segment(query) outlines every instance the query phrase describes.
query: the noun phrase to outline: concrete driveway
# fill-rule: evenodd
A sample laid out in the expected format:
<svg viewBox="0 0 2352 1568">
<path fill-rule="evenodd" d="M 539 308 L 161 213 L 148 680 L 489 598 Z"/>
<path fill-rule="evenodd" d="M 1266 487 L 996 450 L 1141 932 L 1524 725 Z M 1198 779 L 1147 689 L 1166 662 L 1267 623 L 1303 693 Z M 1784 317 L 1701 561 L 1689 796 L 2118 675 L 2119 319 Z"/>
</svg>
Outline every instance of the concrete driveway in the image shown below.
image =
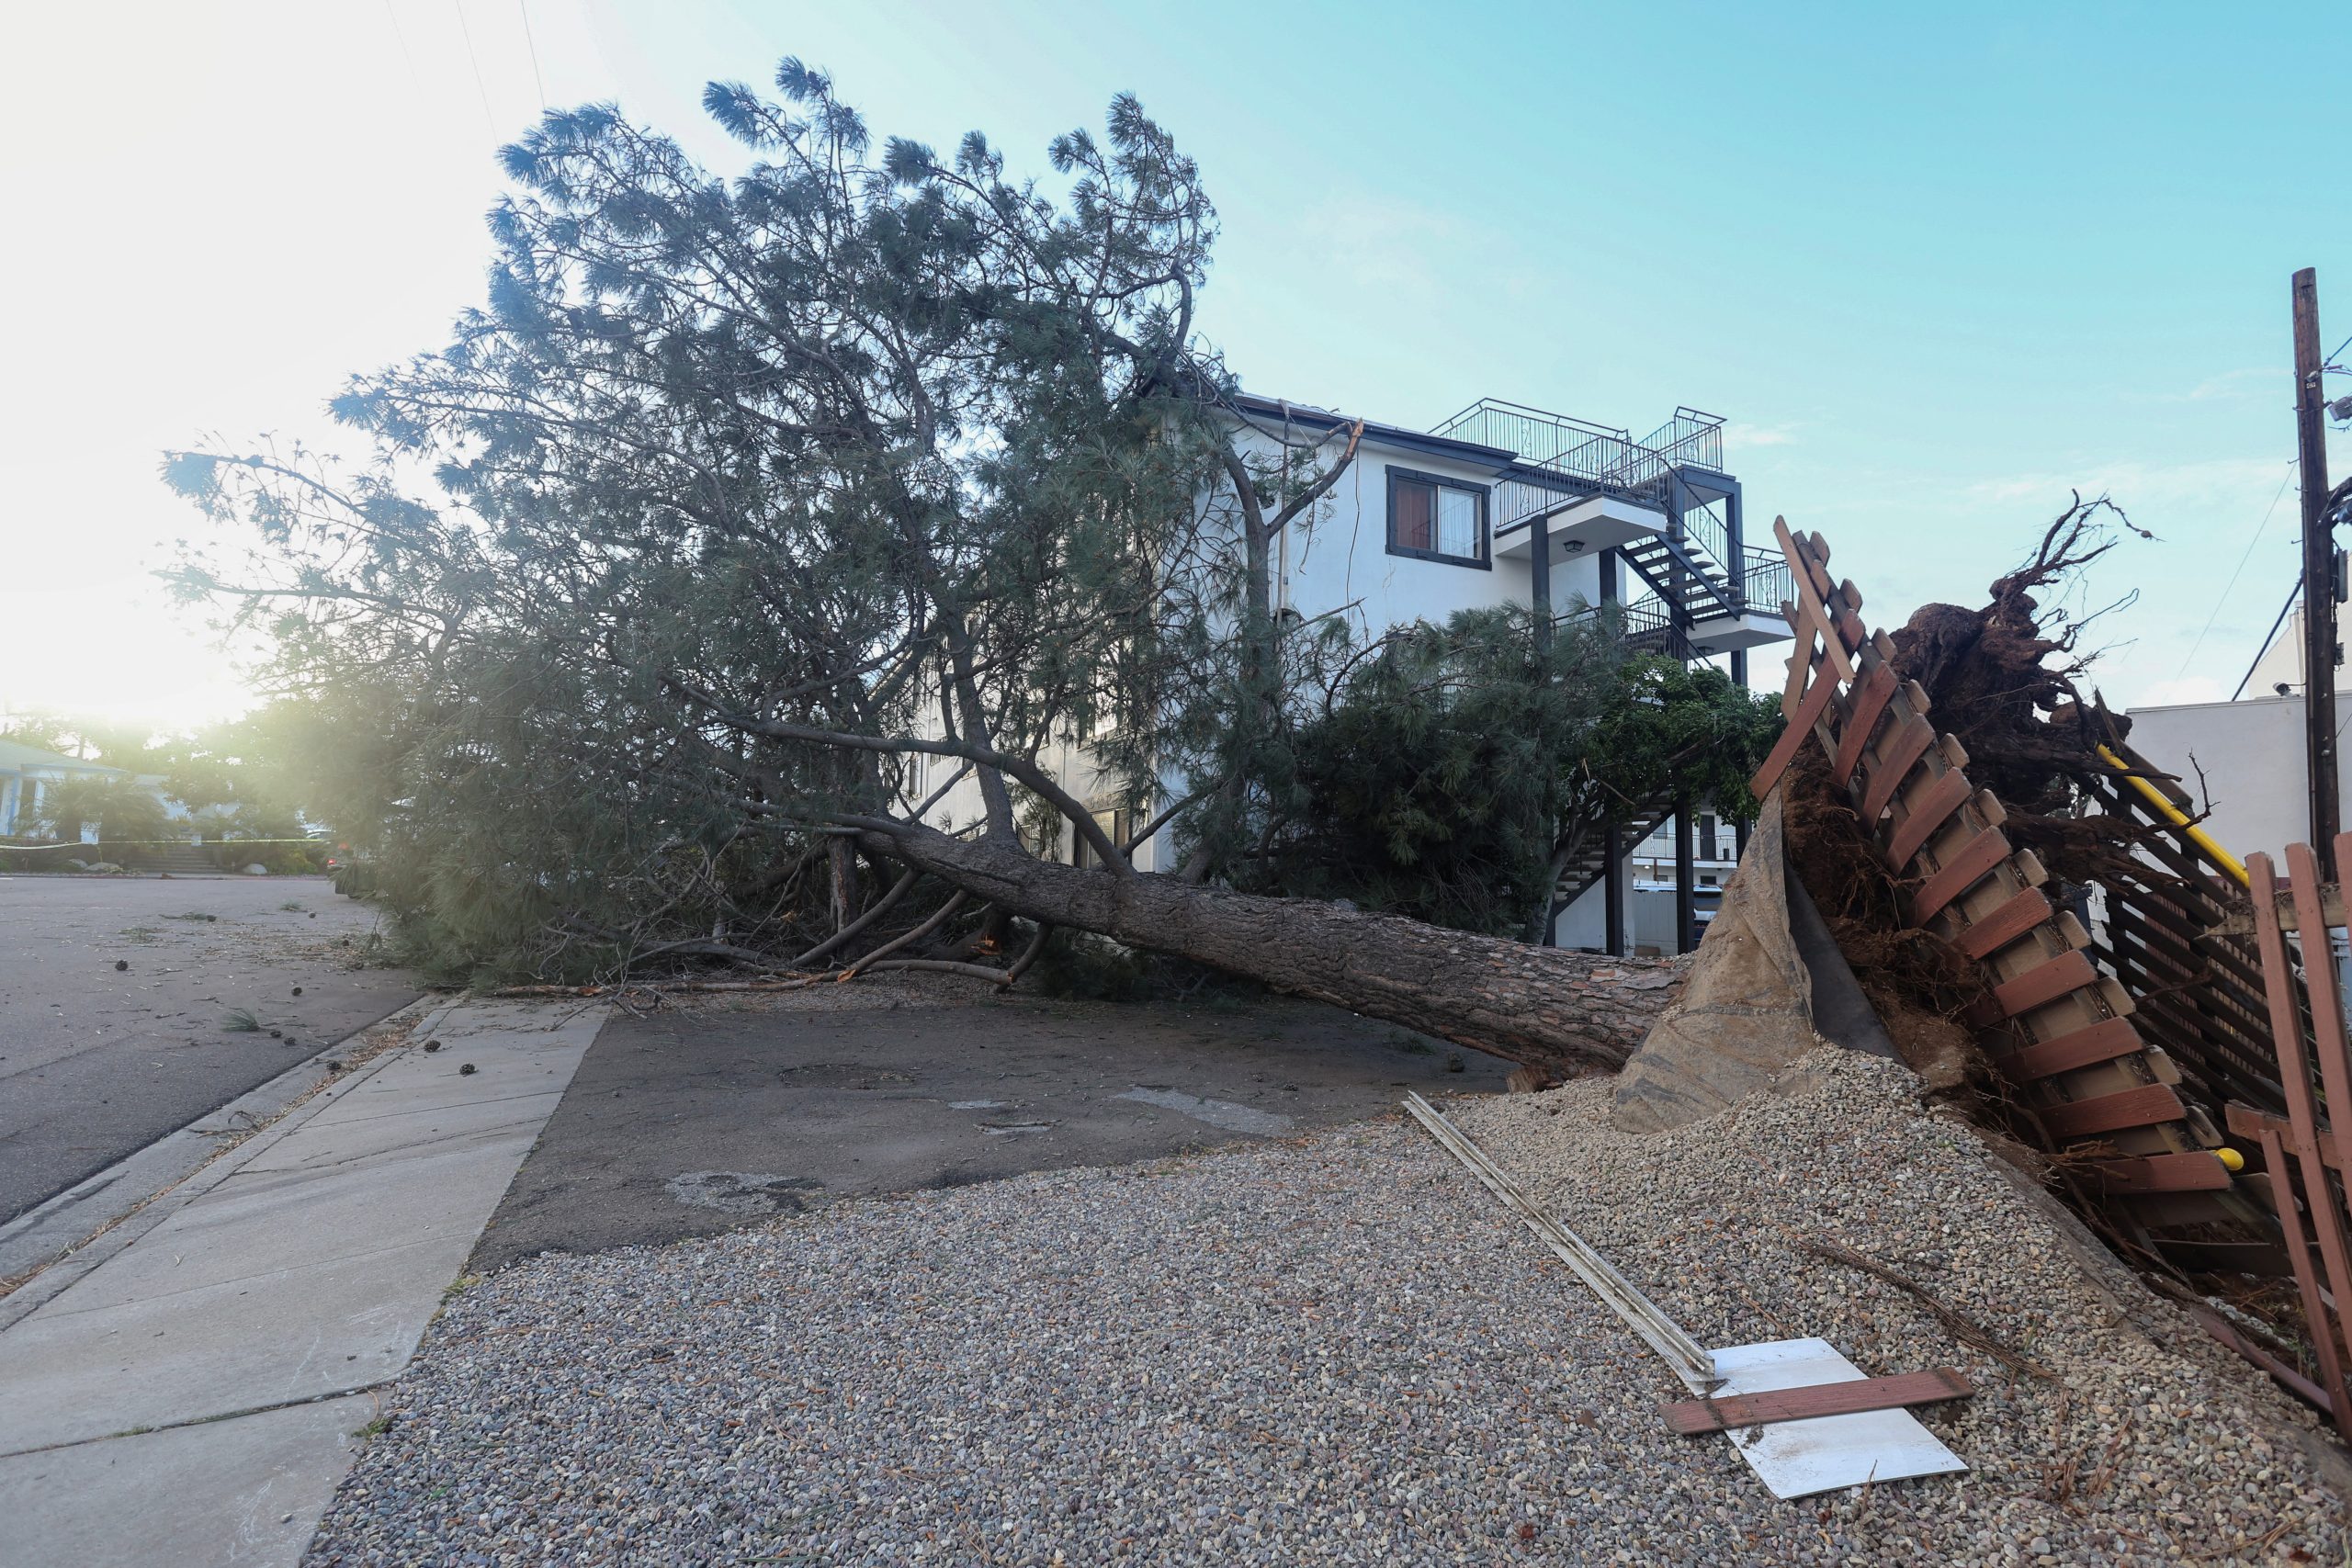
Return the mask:
<svg viewBox="0 0 2352 1568">
<path fill-rule="evenodd" d="M 1228 1010 L 1167 1004 L 1116 1005 L 993 996 L 968 982 L 899 987 L 879 979 L 734 1004 L 713 1001 L 608 1021 L 478 1246 L 471 1267 L 479 1273 L 544 1250 L 582 1252 L 717 1232 L 842 1196 L 962 1184 L 1057 1167 L 1122 1165 L 1393 1112 L 1405 1092 L 1501 1091 L 1510 1065 L 1330 1008 L 1274 999 Z"/>
<path fill-rule="evenodd" d="M 416 997 L 420 987 L 403 972 L 360 965 L 378 919 L 371 907 L 336 896 L 324 877 L 120 878 L 0 875 L 0 1224 L 284 1071 Z M 232 1010 L 253 1012 L 262 1028 L 241 1033 L 221 1027 Z"/>
</svg>

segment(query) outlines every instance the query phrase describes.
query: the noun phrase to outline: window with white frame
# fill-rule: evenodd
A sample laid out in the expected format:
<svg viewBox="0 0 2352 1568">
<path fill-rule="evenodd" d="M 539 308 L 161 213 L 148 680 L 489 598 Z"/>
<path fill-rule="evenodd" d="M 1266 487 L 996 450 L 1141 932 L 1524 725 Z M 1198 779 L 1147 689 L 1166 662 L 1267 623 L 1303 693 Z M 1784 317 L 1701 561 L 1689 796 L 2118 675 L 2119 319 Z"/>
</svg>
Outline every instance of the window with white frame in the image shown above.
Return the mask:
<svg viewBox="0 0 2352 1568">
<path fill-rule="evenodd" d="M 1388 468 L 1388 551 L 1393 554 L 1486 569 L 1491 565 L 1488 550 L 1487 488 L 1465 480 L 1395 467 Z"/>
</svg>

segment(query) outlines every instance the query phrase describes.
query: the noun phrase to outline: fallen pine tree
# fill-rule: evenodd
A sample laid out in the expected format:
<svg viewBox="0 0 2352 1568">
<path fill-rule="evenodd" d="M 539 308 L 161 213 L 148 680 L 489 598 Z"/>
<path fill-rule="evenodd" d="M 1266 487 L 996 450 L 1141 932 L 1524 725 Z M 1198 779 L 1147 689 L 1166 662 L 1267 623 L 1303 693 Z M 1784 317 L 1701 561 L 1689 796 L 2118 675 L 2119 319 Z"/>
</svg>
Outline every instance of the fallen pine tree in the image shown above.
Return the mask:
<svg viewBox="0 0 2352 1568">
<path fill-rule="evenodd" d="M 1114 103 L 1105 141 L 1074 131 L 1051 149 L 1067 191 L 1050 200 L 975 134 L 949 158 L 897 140 L 878 150 L 822 74 L 786 61 L 779 101 L 714 84 L 705 105 L 753 160 L 728 178 L 604 107 L 552 114 L 503 154 L 515 190 L 492 217 L 492 291 L 446 350 L 355 381 L 335 412 L 375 446 L 356 468 L 280 447 L 174 454 L 168 476 L 212 515 L 254 525 L 259 542 L 236 560 L 190 556 L 180 585 L 274 637 L 277 682 L 312 725 L 317 797 L 371 856 L 408 953 L 441 978 L 608 981 L 695 963 L 786 976 L 922 968 L 1010 984 L 1070 931 L 1191 961 L 1563 1074 L 1622 1062 L 1673 987 L 1673 967 L 1566 953 L 1509 939 L 1547 926 L 1559 866 L 1673 769 L 1742 778 L 1773 722 L 1720 680 L 1670 704 L 1635 687 L 1611 625 L 1500 612 L 1392 638 L 1276 611 L 1276 546 L 1307 548 L 1331 489 L 1354 462 L 1361 424 L 1252 421 L 1193 322 L 1215 221 L 1193 165 L 1130 99 Z M 1612 779 L 1586 750 L 1611 716 L 1643 778 Z M 1365 688 L 1381 691 L 1392 740 L 1351 729 Z M 1139 827 L 1105 826 L 1106 795 Z M 1066 840 L 1091 865 L 1055 863 Z"/>
</svg>

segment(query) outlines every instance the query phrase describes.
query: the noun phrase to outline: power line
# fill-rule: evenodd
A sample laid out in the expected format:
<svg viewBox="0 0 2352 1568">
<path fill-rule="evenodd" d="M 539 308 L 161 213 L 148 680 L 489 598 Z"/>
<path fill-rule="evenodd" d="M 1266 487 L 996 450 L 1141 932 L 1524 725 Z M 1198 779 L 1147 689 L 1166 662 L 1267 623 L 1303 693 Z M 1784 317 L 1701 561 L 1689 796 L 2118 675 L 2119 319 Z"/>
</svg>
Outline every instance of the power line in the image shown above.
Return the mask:
<svg viewBox="0 0 2352 1568">
<path fill-rule="evenodd" d="M 547 96 L 528 15 L 527 0 L 516 0 L 537 90 L 539 104 L 543 113 L 548 109 Z"/>
<path fill-rule="evenodd" d="M 452 0 L 453 8 L 456 12 L 484 112 L 486 125 L 494 135 L 496 131 L 496 118 L 492 110 L 485 84 L 466 18 L 462 0 Z"/>
<path fill-rule="evenodd" d="M 2281 625 L 2300 596 L 2302 585 L 2299 578 L 2290 592 L 2272 626 L 2263 640 L 2254 660 L 2233 693 L 2231 700 L 2234 702 L 2243 693 L 2254 671 L 2271 645 Z"/>
<path fill-rule="evenodd" d="M 2287 489 L 2296 477 L 2296 465 L 2290 461 L 2281 485 L 2242 555 L 2231 578 L 2220 595 L 2214 601 L 2209 618 L 2194 641 L 2177 675 L 2185 675 L 2245 569 Z"/>
<path fill-rule="evenodd" d="M 387 18 L 398 42 L 414 87 L 421 102 L 426 99 L 423 80 L 418 71 L 413 54 L 410 49 L 391 0 L 384 0 L 384 7 Z"/>
</svg>

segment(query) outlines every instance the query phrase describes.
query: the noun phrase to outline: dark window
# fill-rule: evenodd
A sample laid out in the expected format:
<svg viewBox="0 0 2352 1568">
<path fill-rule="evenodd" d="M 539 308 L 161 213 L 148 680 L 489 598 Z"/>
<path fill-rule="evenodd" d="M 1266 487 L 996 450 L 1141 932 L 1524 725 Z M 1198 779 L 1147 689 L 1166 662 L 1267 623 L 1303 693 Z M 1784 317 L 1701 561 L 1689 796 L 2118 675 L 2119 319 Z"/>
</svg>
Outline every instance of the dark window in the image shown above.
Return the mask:
<svg viewBox="0 0 2352 1568">
<path fill-rule="evenodd" d="M 1094 810 L 1090 814 L 1114 844 L 1123 843 L 1131 830 L 1130 814 L 1124 808 L 1110 810 Z M 1073 832 L 1073 863 L 1081 868 L 1091 868 L 1102 864 L 1101 857 L 1085 835 Z"/>
<path fill-rule="evenodd" d="M 1461 480 L 1391 467 L 1388 473 L 1388 550 L 1393 554 L 1485 568 L 1490 567 L 1488 549 L 1487 488 Z"/>
</svg>

